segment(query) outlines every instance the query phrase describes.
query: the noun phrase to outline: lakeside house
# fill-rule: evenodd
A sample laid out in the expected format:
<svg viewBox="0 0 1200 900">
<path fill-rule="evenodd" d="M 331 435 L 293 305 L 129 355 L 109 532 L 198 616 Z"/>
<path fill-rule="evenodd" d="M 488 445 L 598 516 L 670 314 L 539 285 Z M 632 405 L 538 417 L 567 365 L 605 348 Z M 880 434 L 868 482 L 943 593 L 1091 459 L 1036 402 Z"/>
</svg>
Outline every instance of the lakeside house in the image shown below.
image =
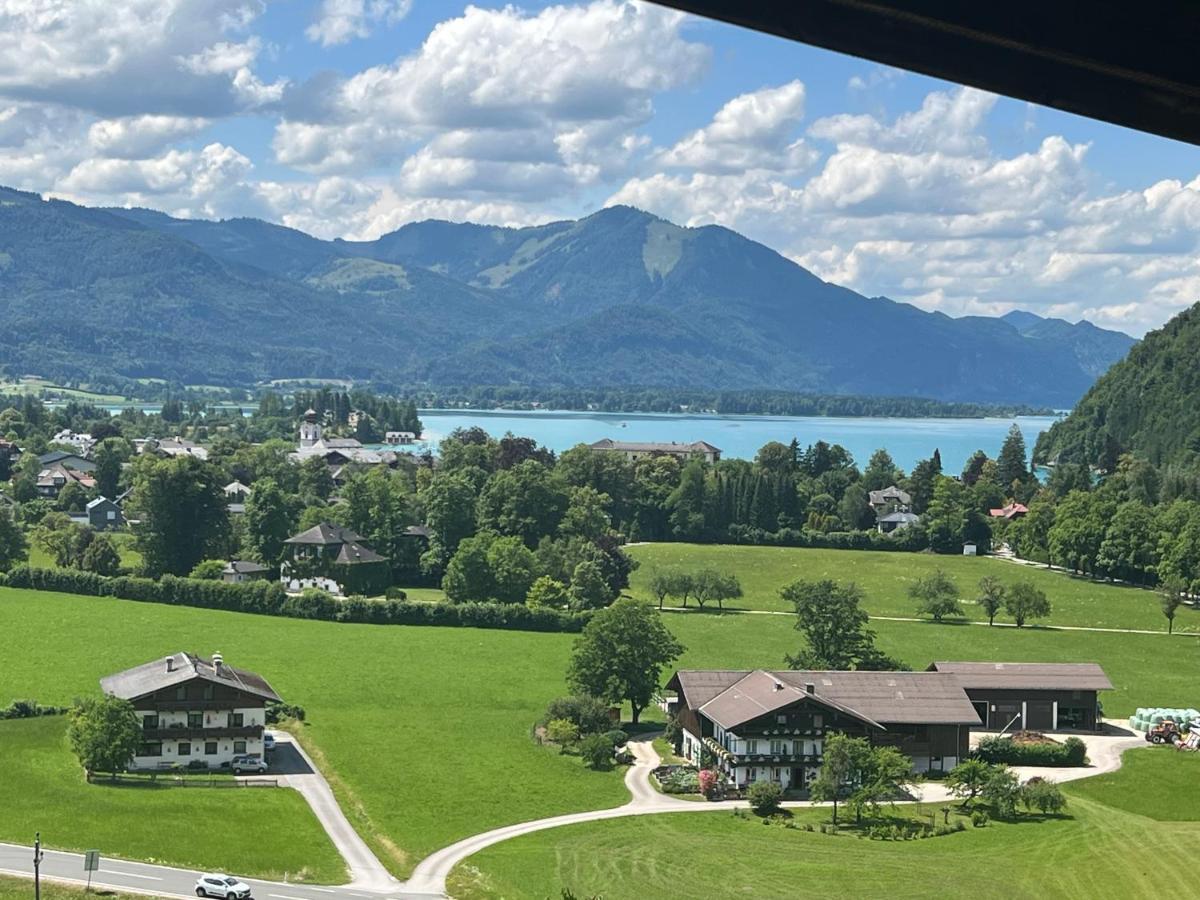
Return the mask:
<svg viewBox="0 0 1200 900">
<path fill-rule="evenodd" d="M 665 688 L 674 694 L 664 706 L 681 724 L 679 753 L 697 766 L 713 763 L 729 784 L 741 789 L 756 781 L 770 780 L 787 789 L 804 790 L 820 771 L 825 736 L 834 731 L 868 739 L 874 745 L 894 746 L 910 758 L 916 773 L 949 771 L 968 755 L 971 729 L 1016 730 L 1022 728 L 1095 730 L 1099 722 L 1096 691 L 1112 688 L 1098 664 L 1006 664 L 938 662 L 924 672 L 715 670 L 682 670 L 675 673 Z"/>
<path fill-rule="evenodd" d="M 714 463 L 720 459 L 722 450 L 704 441 L 698 441 L 690 443 L 626 442 L 606 438 L 588 445 L 593 452 L 621 454 L 627 462 L 635 462 L 642 458 L 658 456 L 672 456 L 684 463 L 697 457 L 708 463 Z"/>
<path fill-rule="evenodd" d="M 413 432 L 405 431 L 388 431 L 385 435 L 385 443 L 392 446 L 403 445 L 410 445 L 416 443 L 418 435 Z"/>
<path fill-rule="evenodd" d="M 317 413 L 311 408 L 306 410 L 300 423 L 297 447 L 288 457 L 294 462 L 301 462 L 314 457 L 323 459 L 330 468 L 335 484 L 344 484 L 346 466 L 367 466 L 385 465 L 393 468 L 399 461 L 394 451 L 379 451 L 366 448 L 355 438 L 326 437 Z"/>
<path fill-rule="evenodd" d="M 911 512 L 912 496 L 907 492 L 894 485 L 880 490 L 869 491 L 869 503 L 874 511 L 878 520 L 885 516 L 898 512 Z"/>
<path fill-rule="evenodd" d="M 229 583 L 242 583 L 250 581 L 266 579 L 270 573 L 270 568 L 258 562 L 243 560 L 230 560 L 222 571 L 222 581 Z"/>
<path fill-rule="evenodd" d="M 262 675 L 227 665 L 219 652 L 207 660 L 191 653 L 179 652 L 100 679 L 100 686 L 104 693 L 131 701 L 142 723 L 142 742 L 129 766 L 133 769 L 157 769 L 174 767 L 227 768 L 237 755 L 262 755 L 267 703 L 282 700 Z"/>
<path fill-rule="evenodd" d="M 89 433 L 77 433 L 67 429 L 63 429 L 50 438 L 50 443 L 70 446 L 82 457 L 87 457 L 97 442 Z"/>
<path fill-rule="evenodd" d="M 348 528 L 323 522 L 284 541 L 285 557 L 281 567 L 281 580 L 288 591 L 296 592 L 308 588 L 319 588 L 338 595 L 382 593 L 390 583 L 390 568 L 387 559 L 368 547 L 360 536 Z"/>
</svg>

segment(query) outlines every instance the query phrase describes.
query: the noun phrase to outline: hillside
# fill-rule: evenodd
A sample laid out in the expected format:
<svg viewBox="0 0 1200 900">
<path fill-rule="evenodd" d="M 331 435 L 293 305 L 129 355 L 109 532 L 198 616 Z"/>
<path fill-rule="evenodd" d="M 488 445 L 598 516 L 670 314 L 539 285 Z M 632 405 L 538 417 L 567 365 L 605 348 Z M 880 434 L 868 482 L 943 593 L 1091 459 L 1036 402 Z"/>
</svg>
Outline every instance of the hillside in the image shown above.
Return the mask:
<svg viewBox="0 0 1200 900">
<path fill-rule="evenodd" d="M 1161 329 L 1149 334 L 1092 386 L 1070 415 L 1041 435 L 1035 450 L 1035 461 L 1084 462 L 1110 469 L 1121 452 L 1132 452 L 1157 464 L 1194 460 L 1200 452 L 1200 331 L 1200 303 L 1177 315 Z"/>
<path fill-rule="evenodd" d="M 1074 324 L 1058 318 L 1044 318 L 1025 311 L 1014 310 L 1000 318 L 1014 327 L 1025 337 L 1071 348 L 1081 368 L 1095 378 L 1105 373 L 1115 360 L 1123 358 L 1137 341 L 1123 333 L 1102 329 L 1085 320 Z"/>
<path fill-rule="evenodd" d="M 180 220 L 149 210 L 90 209 L 0 188 L 0 286 L 6 298 L 0 328 L 15 338 L 0 345 L 0 361 L 11 373 L 70 379 L 100 374 L 233 384 L 273 378 L 320 377 L 431 385 L 516 384 L 535 386 L 751 389 L 928 397 L 940 400 L 1070 406 L 1131 341 L 1083 323 L 1022 322 L 976 317 L 957 319 L 831 285 L 768 248 L 722 227 L 683 228 L 628 207 L 611 207 L 579 220 L 518 229 L 432 221 L 411 224 L 371 242 L 324 241 L 285 227 L 246 218 L 218 222 Z"/>
</svg>

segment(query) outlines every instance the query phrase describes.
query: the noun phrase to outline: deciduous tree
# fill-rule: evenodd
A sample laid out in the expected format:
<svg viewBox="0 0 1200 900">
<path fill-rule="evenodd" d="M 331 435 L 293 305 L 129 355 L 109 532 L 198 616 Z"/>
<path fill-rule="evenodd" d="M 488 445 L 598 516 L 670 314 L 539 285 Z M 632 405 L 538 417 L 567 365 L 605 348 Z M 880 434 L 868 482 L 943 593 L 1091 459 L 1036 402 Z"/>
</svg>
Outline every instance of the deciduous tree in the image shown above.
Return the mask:
<svg viewBox="0 0 1200 900">
<path fill-rule="evenodd" d="M 132 704 L 127 700 L 108 695 L 81 699 L 71 711 L 67 734 L 71 747 L 86 772 L 110 772 L 113 778 L 131 762 L 142 739 L 142 723 Z"/>
</svg>

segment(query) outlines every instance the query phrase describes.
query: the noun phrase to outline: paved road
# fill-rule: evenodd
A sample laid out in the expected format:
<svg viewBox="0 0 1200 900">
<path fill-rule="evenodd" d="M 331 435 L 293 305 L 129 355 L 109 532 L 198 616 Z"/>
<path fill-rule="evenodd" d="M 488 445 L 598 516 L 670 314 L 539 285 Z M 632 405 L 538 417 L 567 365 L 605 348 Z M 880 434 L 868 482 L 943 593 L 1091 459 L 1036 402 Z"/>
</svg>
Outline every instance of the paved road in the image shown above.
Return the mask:
<svg viewBox="0 0 1200 900">
<path fill-rule="evenodd" d="M 102 855 L 100 869 L 93 875 L 92 886 L 117 891 L 151 894 L 156 896 L 195 900 L 194 887 L 199 872 L 106 858 Z M 430 900 L 429 895 L 410 892 L 398 887 L 391 891 L 370 891 L 352 886 L 340 887 L 321 887 L 246 879 L 252 888 L 254 900 L 419 900 Z M 46 878 L 81 884 L 86 882 L 82 854 L 45 850 L 40 873 Z M 32 847 L 0 843 L 0 874 L 33 877 Z"/>
<path fill-rule="evenodd" d="M 276 731 L 276 748 L 272 756 L 272 767 L 282 769 L 281 783 L 297 790 L 304 796 L 317 818 L 346 863 L 351 877 L 350 887 L 383 892 L 396 890 L 401 885 L 386 869 L 350 824 L 337 802 L 327 781 L 293 737 L 285 732 Z"/>
</svg>

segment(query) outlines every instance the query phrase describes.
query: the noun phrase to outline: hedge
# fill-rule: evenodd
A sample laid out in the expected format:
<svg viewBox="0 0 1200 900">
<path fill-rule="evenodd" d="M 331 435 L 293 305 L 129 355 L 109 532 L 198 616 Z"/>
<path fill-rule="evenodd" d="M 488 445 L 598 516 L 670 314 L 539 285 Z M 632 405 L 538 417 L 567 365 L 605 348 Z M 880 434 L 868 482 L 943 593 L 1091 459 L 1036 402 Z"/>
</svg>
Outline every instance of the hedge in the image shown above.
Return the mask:
<svg viewBox="0 0 1200 900">
<path fill-rule="evenodd" d="M 781 529 L 775 532 L 768 532 L 758 528 L 742 525 L 731 525 L 728 530 L 728 540 L 736 544 L 760 546 L 780 546 L 821 549 L 913 552 L 927 549 L 928 542 L 924 531 L 918 527 L 910 527 L 898 530 L 890 534 L 882 534 L 874 530 L 824 533 L 800 529 Z"/>
<path fill-rule="evenodd" d="M 19 564 L 2 581 L 12 588 L 112 597 L 127 600 L 306 619 L 356 623 L 471 627 L 548 632 L 580 632 L 593 615 L 589 611 L 576 612 L 496 603 L 476 602 L 456 604 L 448 602 L 422 602 L 397 599 L 370 600 L 357 596 L 341 601 L 324 592 L 308 591 L 289 596 L 280 583 L 264 580 L 236 583 L 165 576 L 158 580 L 126 576 L 108 577 L 73 569 L 42 569 Z"/>
<path fill-rule="evenodd" d="M 1086 766 L 1088 762 L 1085 743 L 1079 737 L 1070 737 L 1063 743 L 1051 742 L 1016 742 L 1011 737 L 989 736 L 981 739 L 973 755 L 986 763 L 1025 766 L 1066 767 Z"/>
</svg>

